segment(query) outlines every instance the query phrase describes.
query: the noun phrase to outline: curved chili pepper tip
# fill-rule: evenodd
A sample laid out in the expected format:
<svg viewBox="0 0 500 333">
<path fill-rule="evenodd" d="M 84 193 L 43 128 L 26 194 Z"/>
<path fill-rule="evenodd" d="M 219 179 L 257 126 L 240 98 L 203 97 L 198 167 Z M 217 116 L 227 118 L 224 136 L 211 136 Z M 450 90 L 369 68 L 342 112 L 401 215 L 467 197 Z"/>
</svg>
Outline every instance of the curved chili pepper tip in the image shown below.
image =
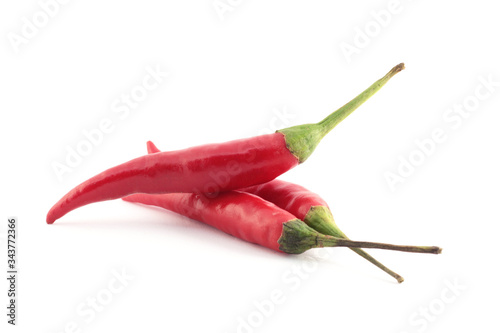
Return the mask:
<svg viewBox="0 0 500 333">
<path fill-rule="evenodd" d="M 142 156 L 108 169 L 76 186 L 60 199 L 50 210 L 47 216 L 47 223 L 52 223 L 74 209 L 96 202 L 117 199 L 135 193 L 159 194 L 164 193 L 218 193 L 262 183 L 269 181 L 298 165 L 298 160 L 286 147 L 284 135 L 280 133 L 273 133 L 250 138 L 230 141 L 222 143 L 201 145 L 181 150 L 163 152 Z"/>
</svg>

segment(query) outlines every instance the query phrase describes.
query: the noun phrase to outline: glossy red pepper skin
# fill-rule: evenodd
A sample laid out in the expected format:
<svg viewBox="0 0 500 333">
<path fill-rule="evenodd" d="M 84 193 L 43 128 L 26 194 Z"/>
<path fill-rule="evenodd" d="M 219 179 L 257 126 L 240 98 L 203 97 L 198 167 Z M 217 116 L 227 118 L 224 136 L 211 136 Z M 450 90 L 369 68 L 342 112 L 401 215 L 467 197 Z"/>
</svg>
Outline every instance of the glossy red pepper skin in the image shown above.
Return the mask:
<svg viewBox="0 0 500 333">
<path fill-rule="evenodd" d="M 304 220 L 312 207 L 325 207 L 329 210 L 328 203 L 317 194 L 297 184 L 277 179 L 257 185 L 240 189 L 239 191 L 250 193 L 266 200 L 287 211 L 300 220 Z M 153 154 L 161 152 L 152 141 L 147 141 L 147 150 L 148 154 Z"/>
<path fill-rule="evenodd" d="M 332 215 L 325 201 L 318 195 L 299 185 L 276 179 L 267 183 L 250 187 L 237 191 L 226 192 L 211 198 L 204 194 L 193 194 L 186 199 L 179 199 L 179 194 L 151 195 L 147 194 L 135 194 L 123 200 L 159 206 L 176 212 L 182 215 L 204 222 L 239 238 L 276 250 L 276 248 L 262 241 L 261 230 L 266 234 L 273 234 L 265 227 L 274 223 L 269 214 L 283 215 L 285 211 L 292 220 L 284 222 L 281 234 L 278 240 L 278 251 L 297 254 L 316 247 L 331 246 L 344 246 L 349 247 L 355 252 L 386 272 L 402 283 L 403 278 L 383 265 L 364 251 L 359 247 L 370 247 L 392 249 L 405 248 L 386 244 L 350 241 L 336 225 Z M 148 154 L 155 154 L 161 151 L 149 140 L 147 146 Z M 440 249 L 436 247 L 428 248 L 424 252 L 440 253 Z M 423 247 L 411 247 L 417 252 L 422 251 Z M 244 193 L 249 195 L 245 200 Z M 256 241 L 256 234 L 260 240 Z M 303 219 L 297 218 L 304 215 Z"/>
<path fill-rule="evenodd" d="M 46 221 L 50 224 L 70 211 L 84 205 L 96 202 L 115 199 L 137 192 L 150 193 L 196 192 L 215 193 L 250 186 L 269 181 L 308 159 L 324 136 L 388 82 L 393 76 L 404 68 L 404 64 L 399 64 L 356 97 L 318 123 L 299 125 L 283 129 L 272 134 L 218 144 L 200 146 L 179 151 L 165 152 L 138 158 L 107 170 L 93 177 L 71 190 L 51 208 L 47 215 Z"/>
<path fill-rule="evenodd" d="M 175 192 L 214 193 L 241 188 L 269 181 L 299 164 L 298 159 L 287 149 L 283 134 L 275 133 L 241 140 L 230 141 L 225 143 L 204 145 L 177 151 L 171 151 L 143 156 L 109 169 L 93 177 L 79 185 L 68 193 L 52 207 L 47 216 L 47 223 L 52 223 L 70 211 L 82 206 L 96 202 L 121 198 L 134 193 L 170 193 Z"/>
<path fill-rule="evenodd" d="M 152 194 L 137 193 L 122 199 L 126 201 L 139 203 L 161 207 L 207 224 L 236 237 L 252 243 L 258 244 L 276 251 L 292 254 L 299 254 L 313 248 L 326 247 L 354 247 L 358 248 L 367 247 L 412 252 L 439 253 L 440 249 L 436 247 L 426 247 L 402 246 L 378 243 L 353 241 L 322 234 L 313 229 L 293 215 L 270 202 L 250 193 L 237 191 L 226 191 L 215 197 L 210 198 L 203 194 L 186 193 Z"/>
<path fill-rule="evenodd" d="M 138 193 L 122 199 L 126 201 L 161 207 L 207 224 L 212 226 L 226 233 L 251 243 L 255 243 L 282 253 L 278 242 L 283 232 L 283 223 L 296 220 L 295 216 L 260 198 L 251 194 L 237 191 L 227 191 L 213 198 L 207 198 L 202 194 L 176 193 L 153 195 Z"/>
<path fill-rule="evenodd" d="M 298 218 L 304 220 L 307 214 L 310 212 L 311 208 L 319 206 L 328 208 L 327 203 L 317 194 L 297 184 L 292 183 L 277 179 L 263 184 L 241 189 L 243 191 L 254 194 L 262 198 L 275 204 L 279 207 L 289 212 Z"/>
</svg>

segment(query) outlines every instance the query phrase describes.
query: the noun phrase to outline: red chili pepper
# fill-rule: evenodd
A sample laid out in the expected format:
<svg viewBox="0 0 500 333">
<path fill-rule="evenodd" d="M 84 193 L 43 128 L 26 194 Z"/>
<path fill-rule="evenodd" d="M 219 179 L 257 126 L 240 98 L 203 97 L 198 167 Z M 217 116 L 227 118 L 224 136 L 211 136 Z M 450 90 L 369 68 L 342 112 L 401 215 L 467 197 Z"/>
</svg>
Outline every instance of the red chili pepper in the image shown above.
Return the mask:
<svg viewBox="0 0 500 333">
<path fill-rule="evenodd" d="M 243 240 L 261 245 L 273 250 L 293 254 L 299 254 L 309 249 L 323 247 L 356 247 L 360 248 L 367 247 L 409 252 L 432 253 L 440 253 L 441 249 L 437 247 L 413 246 L 405 246 L 367 242 L 359 242 L 321 234 L 311 228 L 288 212 L 265 200 L 249 193 L 237 191 L 228 191 L 218 195 L 217 197 L 209 198 L 202 194 L 187 193 L 149 194 L 138 193 L 122 198 L 126 201 L 161 207 L 207 224 Z"/>
<path fill-rule="evenodd" d="M 310 227 L 323 234 L 345 239 L 349 239 L 339 228 L 336 224 L 330 209 L 328 205 L 318 194 L 314 193 L 299 185 L 281 180 L 276 179 L 267 183 L 245 188 L 241 190 L 258 196 L 270 202 L 287 211 L 306 223 Z M 352 248 L 350 249 L 393 277 L 400 283 L 404 282 L 404 278 L 391 270 L 360 248 Z M 148 150 L 153 151 L 155 147 L 152 143 L 148 143 Z"/>
<path fill-rule="evenodd" d="M 309 157 L 324 136 L 385 84 L 393 76 L 404 68 L 404 64 L 399 64 L 383 77 L 355 98 L 317 124 L 305 124 L 284 129 L 272 134 L 218 144 L 200 146 L 178 151 L 165 152 L 140 157 L 107 170 L 87 180 L 70 191 L 53 206 L 47 215 L 47 223 L 52 223 L 70 211 L 91 203 L 120 198 L 133 193 L 167 193 L 176 192 L 213 193 L 245 187 L 267 182 L 303 162 Z"/>
<path fill-rule="evenodd" d="M 272 203 L 285 210 L 304 222 L 313 229 L 323 234 L 345 239 L 349 238 L 337 227 L 327 203 L 318 195 L 299 185 L 281 180 L 276 179 L 269 182 L 262 184 L 240 189 L 240 191 L 250 193 L 262 198 L 267 201 Z M 360 248 L 350 248 L 356 253 L 384 271 L 393 277 L 400 283 L 404 282 L 404 278 L 391 270 Z M 161 152 L 151 141 L 147 141 L 147 150 L 149 154 Z"/>
</svg>

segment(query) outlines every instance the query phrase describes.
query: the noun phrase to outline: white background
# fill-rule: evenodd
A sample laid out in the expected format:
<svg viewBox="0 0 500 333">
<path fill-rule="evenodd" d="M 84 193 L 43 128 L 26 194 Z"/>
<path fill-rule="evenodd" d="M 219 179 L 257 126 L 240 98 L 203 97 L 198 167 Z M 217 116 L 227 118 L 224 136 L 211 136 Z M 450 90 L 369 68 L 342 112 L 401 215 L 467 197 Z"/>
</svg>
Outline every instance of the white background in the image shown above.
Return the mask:
<svg viewBox="0 0 500 333">
<path fill-rule="evenodd" d="M 11 40 L 22 35 L 26 20 L 33 22 L 42 9 L 37 1 L 2 2 L 0 6 L 1 50 L 0 73 L 1 146 L 1 218 L 4 237 L 7 215 L 19 217 L 19 290 L 18 327 L 6 325 L 6 279 L 1 282 L 2 326 L 20 332 L 106 332 L 110 331 L 193 332 L 409 332 L 498 331 L 498 285 L 499 189 L 500 59 L 498 10 L 492 1 L 402 1 L 381 26 L 373 14 L 392 8 L 389 1 L 222 1 L 232 8 L 220 15 L 210 1 L 149 1 L 71 1 L 61 5 L 46 24 L 15 48 Z M 406 63 L 406 70 L 394 77 L 382 90 L 328 135 L 308 161 L 280 178 L 297 182 L 320 194 L 330 203 L 338 225 L 353 239 L 440 246 L 445 250 L 440 256 L 374 250 L 369 252 L 407 279 L 401 284 L 346 249 L 315 250 L 299 256 L 284 255 L 235 239 L 216 230 L 174 214 L 117 201 L 100 203 L 75 210 L 51 226 L 44 224 L 47 211 L 68 190 L 96 173 L 145 153 L 145 142 L 152 139 L 163 151 L 245 137 L 306 122 L 317 121 L 355 96 L 399 62 Z M 86 137 L 81 133 L 97 128 L 103 119 L 111 119 L 114 127 L 82 160 L 59 180 L 52 166 L 66 161 L 68 147 L 75 149 Z M 169 73 L 168 77 L 127 115 L 113 112 L 113 103 L 142 83 L 149 66 Z M 401 158 L 408 160 L 412 155 L 420 163 L 391 189 L 385 177 L 387 172 L 397 173 Z M 423 157 L 415 141 L 428 140 L 435 129 L 441 129 L 447 137 Z M 123 271 L 132 278 L 111 297 L 107 289 L 117 273 Z M 447 109 L 470 103 L 472 111 L 460 121 Z M 108 303 L 94 313 L 86 303 L 95 296 Z M 5 236 L 1 245 L 2 271 L 6 270 Z M 268 305 L 272 292 L 281 294 L 280 304 Z M 340 46 L 357 47 L 356 53 L 346 57 Z M 497 82 L 489 93 L 480 78 Z M 359 31 L 371 29 L 364 41 Z M 481 101 L 475 97 L 476 89 L 484 94 Z M 266 305 L 261 311 L 255 302 Z"/>
</svg>

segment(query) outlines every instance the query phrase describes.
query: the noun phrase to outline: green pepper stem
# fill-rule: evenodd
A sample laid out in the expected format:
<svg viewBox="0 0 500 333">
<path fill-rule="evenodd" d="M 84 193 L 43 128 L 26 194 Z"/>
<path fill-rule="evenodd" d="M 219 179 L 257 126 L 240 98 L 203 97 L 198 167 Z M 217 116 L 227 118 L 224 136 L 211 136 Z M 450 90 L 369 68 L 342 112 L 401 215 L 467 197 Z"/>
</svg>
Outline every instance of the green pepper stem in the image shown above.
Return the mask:
<svg viewBox="0 0 500 333">
<path fill-rule="evenodd" d="M 325 206 L 320 205 L 318 206 L 312 206 L 304 218 L 304 222 L 309 226 L 322 234 L 345 239 L 349 239 L 340 229 L 336 224 L 329 208 Z M 363 250 L 358 248 L 349 248 L 353 251 L 368 261 L 394 278 L 400 283 L 404 281 L 403 277 L 398 274 L 387 267 Z"/>
<path fill-rule="evenodd" d="M 324 247 L 335 247 L 342 246 L 340 247 L 361 248 L 370 248 L 383 249 L 397 251 L 418 253 L 422 253 L 441 254 L 442 249 L 436 246 L 423 246 L 401 245 L 397 245 L 382 243 L 378 243 L 362 241 L 355 241 L 348 239 L 342 239 L 325 235 L 321 242 Z"/>
<path fill-rule="evenodd" d="M 359 255 L 389 275 L 396 279 L 398 283 L 400 283 L 404 282 L 404 278 L 384 265 L 365 251 L 359 248 L 350 248 L 351 250 Z"/>
<path fill-rule="evenodd" d="M 385 85 L 394 75 L 404 69 L 404 64 L 402 63 L 393 68 L 385 76 L 374 83 L 368 88 L 352 100 L 334 112 L 318 123 L 298 125 L 276 131 L 284 135 L 286 145 L 289 151 L 298 159 L 299 163 L 304 162 L 313 152 L 324 136 L 328 133 L 338 124 Z"/>
<path fill-rule="evenodd" d="M 374 83 L 369 87 L 349 102 L 334 112 L 318 123 L 322 129 L 323 133 L 323 136 L 330 132 L 331 130 L 348 116 L 383 87 L 393 76 L 401 71 L 405 68 L 403 63 L 401 63 L 391 69 L 385 76 Z"/>
<path fill-rule="evenodd" d="M 396 245 L 390 244 L 348 240 L 322 234 L 313 229 L 301 220 L 295 219 L 283 223 L 283 231 L 281 236 L 278 241 L 279 249 L 284 252 L 292 254 L 299 254 L 313 248 L 334 247 L 365 248 L 374 248 L 406 252 L 427 253 L 439 254 L 442 250 L 438 247 L 434 246 L 422 246 Z"/>
</svg>

